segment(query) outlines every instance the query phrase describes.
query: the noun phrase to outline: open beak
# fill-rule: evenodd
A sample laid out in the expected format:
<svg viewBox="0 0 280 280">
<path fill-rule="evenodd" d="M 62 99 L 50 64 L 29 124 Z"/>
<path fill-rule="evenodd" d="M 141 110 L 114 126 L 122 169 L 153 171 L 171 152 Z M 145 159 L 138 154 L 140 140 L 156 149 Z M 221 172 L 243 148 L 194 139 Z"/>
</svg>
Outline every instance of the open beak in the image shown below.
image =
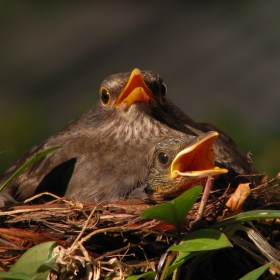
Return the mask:
<svg viewBox="0 0 280 280">
<path fill-rule="evenodd" d="M 124 103 L 126 103 L 128 107 L 134 103 L 137 102 L 144 102 L 148 104 L 150 99 L 154 99 L 154 96 L 152 92 L 149 87 L 145 83 L 140 70 L 136 67 L 132 72 L 126 85 L 122 92 L 120 94 L 115 104 L 116 108 L 123 104 Z"/>
<path fill-rule="evenodd" d="M 209 175 L 216 177 L 229 171 L 226 169 L 215 166 L 215 156 L 213 146 L 214 141 L 219 134 L 214 131 L 209 131 L 204 137 L 194 144 L 186 148 L 177 154 L 171 165 L 171 177 L 175 178 L 179 176 L 184 176 L 193 177 L 197 179 L 206 177 Z"/>
</svg>

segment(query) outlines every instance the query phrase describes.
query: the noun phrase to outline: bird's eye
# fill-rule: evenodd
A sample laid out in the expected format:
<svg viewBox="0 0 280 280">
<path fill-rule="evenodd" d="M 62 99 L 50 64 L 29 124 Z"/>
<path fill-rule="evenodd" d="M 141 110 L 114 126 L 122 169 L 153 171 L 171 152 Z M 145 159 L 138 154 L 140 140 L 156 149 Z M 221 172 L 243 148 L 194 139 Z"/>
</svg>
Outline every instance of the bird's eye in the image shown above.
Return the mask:
<svg viewBox="0 0 280 280">
<path fill-rule="evenodd" d="M 165 165 L 168 161 L 168 159 L 169 159 L 167 154 L 163 152 L 162 152 L 158 154 L 158 159 L 160 163 Z"/>
<path fill-rule="evenodd" d="M 101 90 L 101 99 L 103 104 L 106 105 L 110 102 L 111 96 L 109 92 L 106 88 L 102 87 Z"/>
<path fill-rule="evenodd" d="M 167 88 L 165 84 L 163 83 L 162 82 L 160 89 L 162 96 L 166 96 L 167 94 Z"/>
</svg>

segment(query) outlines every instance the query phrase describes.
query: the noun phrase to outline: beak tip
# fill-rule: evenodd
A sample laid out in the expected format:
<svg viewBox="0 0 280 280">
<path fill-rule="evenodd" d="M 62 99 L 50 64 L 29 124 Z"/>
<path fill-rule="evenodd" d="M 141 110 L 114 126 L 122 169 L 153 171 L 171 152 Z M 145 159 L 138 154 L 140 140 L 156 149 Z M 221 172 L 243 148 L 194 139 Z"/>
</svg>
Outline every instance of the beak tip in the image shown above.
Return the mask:
<svg viewBox="0 0 280 280">
<path fill-rule="evenodd" d="M 140 69 L 139 68 L 135 68 L 131 73 L 131 77 L 135 76 L 136 75 L 142 75 Z"/>
</svg>

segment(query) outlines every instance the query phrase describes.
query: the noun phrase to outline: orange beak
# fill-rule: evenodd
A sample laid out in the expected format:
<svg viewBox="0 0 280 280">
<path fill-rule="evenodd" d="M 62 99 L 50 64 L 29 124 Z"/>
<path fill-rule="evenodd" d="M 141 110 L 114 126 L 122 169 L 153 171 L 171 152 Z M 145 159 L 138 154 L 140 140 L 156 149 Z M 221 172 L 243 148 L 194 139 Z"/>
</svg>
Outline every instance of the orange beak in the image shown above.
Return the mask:
<svg viewBox="0 0 280 280">
<path fill-rule="evenodd" d="M 206 177 L 209 175 L 216 177 L 229 171 L 226 169 L 215 166 L 215 156 L 213 148 L 213 144 L 216 138 L 219 134 L 214 131 L 210 131 L 201 139 L 193 145 L 186 148 L 177 154 L 171 165 L 171 177 L 174 178 L 181 176 L 193 177 L 197 179 Z"/>
<path fill-rule="evenodd" d="M 154 95 L 150 89 L 145 83 L 140 70 L 136 67 L 132 72 L 126 85 L 122 92 L 120 94 L 115 104 L 115 108 L 117 108 L 123 104 L 126 103 L 128 107 L 132 105 L 133 103 L 138 102 L 144 102 L 148 104 L 150 99 L 154 99 Z"/>
</svg>

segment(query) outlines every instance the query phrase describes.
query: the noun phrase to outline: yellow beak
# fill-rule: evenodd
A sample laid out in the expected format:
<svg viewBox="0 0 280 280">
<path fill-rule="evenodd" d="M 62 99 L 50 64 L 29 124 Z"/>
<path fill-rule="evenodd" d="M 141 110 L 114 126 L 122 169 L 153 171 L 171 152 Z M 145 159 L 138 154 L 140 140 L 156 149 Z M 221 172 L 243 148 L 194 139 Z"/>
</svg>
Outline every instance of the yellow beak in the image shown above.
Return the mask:
<svg viewBox="0 0 280 280">
<path fill-rule="evenodd" d="M 120 94 L 115 104 L 116 108 L 123 104 L 124 103 L 126 103 L 128 107 L 134 103 L 137 102 L 144 102 L 148 104 L 150 99 L 154 99 L 154 95 L 150 89 L 146 84 L 142 76 L 141 71 L 137 68 L 135 68 L 132 72 L 126 85 L 122 92 Z"/>
<path fill-rule="evenodd" d="M 203 178 L 209 175 L 216 177 L 229 171 L 226 169 L 215 166 L 215 156 L 213 146 L 215 140 L 218 135 L 218 132 L 210 131 L 201 139 L 193 145 L 188 147 L 177 154 L 171 165 L 171 177 L 175 178 L 179 176 L 185 176 L 197 178 Z"/>
</svg>

